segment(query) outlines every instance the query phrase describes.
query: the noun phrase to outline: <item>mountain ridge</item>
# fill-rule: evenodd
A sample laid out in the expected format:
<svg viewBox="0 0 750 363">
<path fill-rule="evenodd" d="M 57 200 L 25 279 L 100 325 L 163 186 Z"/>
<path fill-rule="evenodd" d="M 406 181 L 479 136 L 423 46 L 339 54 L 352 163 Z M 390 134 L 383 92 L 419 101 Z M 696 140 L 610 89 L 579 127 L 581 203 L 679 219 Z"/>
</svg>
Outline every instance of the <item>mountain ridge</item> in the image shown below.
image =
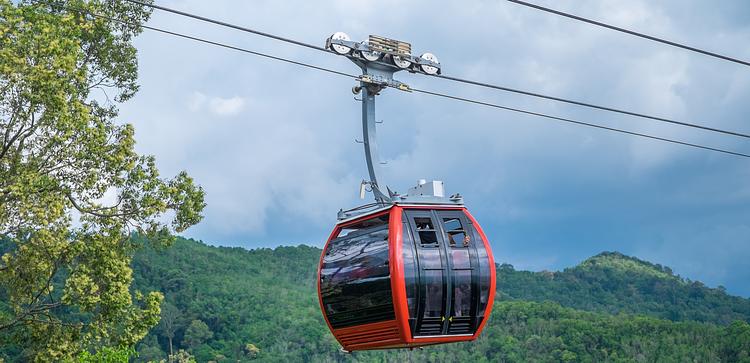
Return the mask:
<svg viewBox="0 0 750 363">
<path fill-rule="evenodd" d="M 729 294 L 722 287 L 710 288 L 699 282 L 674 274 L 669 267 L 656 264 L 617 252 L 603 252 L 587 259 L 575 266 L 566 268 L 561 271 L 549 272 L 516 271 L 511 264 L 501 264 L 498 268 L 498 289 L 505 299 L 543 302 L 552 301 L 571 308 L 612 314 L 625 313 L 641 314 L 674 321 L 698 321 L 726 325 L 736 320 L 750 321 L 750 299 Z"/>
<path fill-rule="evenodd" d="M 134 257 L 134 289 L 142 291 L 162 291 L 165 296 L 163 311 L 173 311 L 138 345 L 139 361 L 164 359 L 171 339 L 175 350 L 186 349 L 200 361 L 236 361 L 365 362 L 410 361 L 416 362 L 493 361 L 521 362 L 526 361 L 736 361 L 750 353 L 750 325 L 750 300 L 730 296 L 719 291 L 656 277 L 653 273 L 633 274 L 622 261 L 636 258 L 609 252 L 592 257 L 591 261 L 555 273 L 516 271 L 508 264 L 497 265 L 498 289 L 494 310 L 484 332 L 477 341 L 428 347 L 423 351 L 378 351 L 343 355 L 322 319 L 315 290 L 316 271 L 321 249 L 305 245 L 252 249 L 206 245 L 201 242 L 179 238 L 172 247 L 158 251 L 147 248 Z M 655 281 L 662 283 L 664 289 L 675 291 L 671 301 L 639 289 Z M 197 340 L 188 327 L 202 325 L 210 333 Z M 687 299 L 679 293 L 688 287 L 703 294 Z M 671 309 L 678 313 L 669 319 L 663 317 Z M 632 296 L 623 293 L 634 289 L 639 293 Z M 166 326 L 174 327 L 169 340 Z M 723 312 L 710 314 L 711 310 L 723 308 Z"/>
<path fill-rule="evenodd" d="M 683 280 L 680 276 L 674 274 L 671 268 L 657 264 L 632 256 L 626 255 L 620 252 L 614 251 L 605 251 L 588 258 L 572 268 L 586 269 L 587 268 L 609 268 L 622 270 L 635 273 L 647 274 L 666 279 L 674 279 Z"/>
</svg>

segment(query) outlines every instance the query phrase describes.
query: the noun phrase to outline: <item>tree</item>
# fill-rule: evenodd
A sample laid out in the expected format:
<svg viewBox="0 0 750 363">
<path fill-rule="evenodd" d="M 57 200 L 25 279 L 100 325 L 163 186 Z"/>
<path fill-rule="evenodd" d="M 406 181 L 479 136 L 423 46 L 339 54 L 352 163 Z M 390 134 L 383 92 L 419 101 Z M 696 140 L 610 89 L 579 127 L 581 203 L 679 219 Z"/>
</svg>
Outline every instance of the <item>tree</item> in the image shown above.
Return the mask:
<svg viewBox="0 0 750 363">
<path fill-rule="evenodd" d="M 127 363 L 130 359 L 136 355 L 133 348 L 114 348 L 104 347 L 93 355 L 87 351 L 83 351 L 77 358 L 77 363 Z"/>
<path fill-rule="evenodd" d="M 184 350 L 180 349 L 177 353 L 169 356 L 167 362 L 170 363 L 195 363 L 196 361 L 194 357 L 190 354 Z M 161 361 L 161 363 L 165 363 L 165 361 Z"/>
<path fill-rule="evenodd" d="M 213 336 L 213 331 L 212 333 L 207 324 L 200 320 L 193 320 L 188 327 L 185 332 L 183 341 L 189 347 L 191 351 Z"/>
<path fill-rule="evenodd" d="M 722 340 L 723 345 L 721 354 L 724 361 L 732 361 L 746 363 L 750 363 L 750 324 L 742 321 L 735 321 L 727 327 Z"/>
<path fill-rule="evenodd" d="M 137 355 L 137 361 L 148 362 L 157 362 L 168 356 L 161 348 L 155 335 L 150 334 L 138 344 Z"/>
<path fill-rule="evenodd" d="M 130 264 L 133 253 L 147 240 L 158 246 L 170 245 L 173 233 L 182 231 L 199 221 L 204 207 L 203 192 L 184 171 L 171 179 L 160 179 L 154 157 L 138 155 L 134 150 L 134 131 L 132 125 L 116 123 L 117 104 L 129 100 L 138 90 L 136 51 L 131 42 L 150 13 L 145 7 L 124 1 L 84 0 L 57 1 L 53 0 L 0 0 L 0 245 L 0 293 L 8 307 L 0 316 L 0 336 L 13 336 L 35 360 L 67 360 L 86 350 L 95 351 L 104 346 L 131 347 L 158 322 L 162 294 L 155 292 L 144 294 L 129 291 L 132 280 Z"/>
<path fill-rule="evenodd" d="M 260 353 L 260 349 L 252 343 L 247 343 L 244 347 L 243 351 L 245 355 L 251 359 L 254 359 Z"/>
<path fill-rule="evenodd" d="M 177 328 L 177 321 L 176 321 L 179 316 L 179 310 L 173 305 L 167 302 L 163 306 L 161 310 L 161 318 L 159 326 L 162 333 L 168 340 L 169 346 L 169 355 L 173 355 L 173 339 L 175 335 Z"/>
</svg>

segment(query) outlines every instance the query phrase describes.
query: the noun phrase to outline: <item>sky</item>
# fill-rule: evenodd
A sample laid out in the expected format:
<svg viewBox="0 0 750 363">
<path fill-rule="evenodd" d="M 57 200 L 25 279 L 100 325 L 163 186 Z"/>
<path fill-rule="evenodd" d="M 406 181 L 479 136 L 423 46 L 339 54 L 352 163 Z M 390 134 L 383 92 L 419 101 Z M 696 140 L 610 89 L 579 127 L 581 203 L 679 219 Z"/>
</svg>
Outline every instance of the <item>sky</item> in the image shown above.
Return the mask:
<svg viewBox="0 0 750 363">
<path fill-rule="evenodd" d="M 511 263 L 519 270 L 561 270 L 603 251 L 616 251 L 672 267 L 680 276 L 727 288 L 730 293 L 750 297 L 750 159 L 623 135 L 389 88 L 376 100 L 381 158 L 389 163 L 382 169 L 381 183 L 403 193 L 420 179 L 444 181 L 448 194 L 459 192 L 490 238 L 496 261 Z M 140 92 L 120 108 L 119 121 L 135 125 L 138 152 L 155 155 L 164 178 L 185 170 L 206 190 L 205 220 L 183 234 L 210 244 L 251 248 L 306 244 L 322 247 L 336 220 L 337 210 L 359 205 L 359 182 L 367 176 L 361 140 L 360 106 L 351 92 L 354 80 L 147 31 L 134 40 L 138 50 Z M 433 1 L 226 1 L 160 0 L 162 5 L 323 46 L 329 35 L 341 30 L 357 41 L 374 34 L 410 42 L 414 53 L 430 52 L 438 56 L 445 74 L 750 134 L 750 68 L 567 19 L 500 0 L 437 3 Z M 539 4 L 747 60 L 750 56 L 750 3 L 742 0 L 602 1 L 535 1 Z M 411 86 L 750 154 L 748 140 L 470 86 L 403 72 L 395 78 Z M 157 11 L 148 24 L 351 73 L 359 71 L 348 59 Z"/>
</svg>

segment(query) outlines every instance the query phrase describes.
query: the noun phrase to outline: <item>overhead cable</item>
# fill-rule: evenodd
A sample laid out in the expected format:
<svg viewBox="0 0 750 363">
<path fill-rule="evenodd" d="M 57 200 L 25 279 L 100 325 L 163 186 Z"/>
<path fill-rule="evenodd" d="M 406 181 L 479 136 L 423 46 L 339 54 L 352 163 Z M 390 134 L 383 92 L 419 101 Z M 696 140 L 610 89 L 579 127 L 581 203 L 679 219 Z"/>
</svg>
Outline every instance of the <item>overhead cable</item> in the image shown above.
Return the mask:
<svg viewBox="0 0 750 363">
<path fill-rule="evenodd" d="M 596 109 L 638 117 L 687 127 L 736 136 L 746 138 L 750 138 L 750 134 L 747 134 L 729 130 L 715 128 L 702 125 L 674 120 L 620 109 L 605 106 L 601 106 L 589 103 L 527 91 L 481 82 L 442 75 L 433 75 L 436 77 L 457 82 L 479 86 L 499 90 L 561 102 Z"/>
<path fill-rule="evenodd" d="M 79 12 L 86 12 L 96 17 L 133 26 L 139 26 L 145 29 L 181 38 L 229 49 L 287 63 L 321 71 L 356 79 L 360 78 L 356 75 L 310 64 L 308 63 L 297 61 L 291 59 L 251 50 L 214 41 L 164 29 L 130 22 L 82 10 L 67 8 L 69 10 Z"/>
<path fill-rule="evenodd" d="M 750 66 L 750 62 L 712 52 L 683 44 L 671 41 L 661 38 L 641 33 L 635 31 L 612 25 L 590 19 L 564 12 L 545 7 L 535 4 L 519 0 L 507 0 L 507 1 L 536 9 L 557 15 L 584 22 L 617 31 L 646 39 L 679 48 L 691 51 L 724 60 L 748 66 Z"/>
<path fill-rule="evenodd" d="M 186 12 L 167 7 L 135 0 L 124 0 L 132 3 L 160 10 L 206 22 L 254 34 L 284 42 L 325 52 L 328 53 L 334 53 L 323 47 L 284 37 L 261 31 L 242 26 L 237 25 L 191 13 Z"/>
<path fill-rule="evenodd" d="M 729 154 L 737 156 L 746 157 L 750 158 L 750 154 L 747 154 L 695 144 L 672 139 L 619 129 L 557 116 L 521 109 L 499 105 L 492 103 L 435 92 L 431 91 L 412 88 L 413 92 L 421 93 L 465 102 L 525 114 L 579 125 L 606 130 L 636 136 L 662 141 L 682 145 Z"/>
<path fill-rule="evenodd" d="M 586 102 L 538 93 L 509 87 L 444 75 L 434 75 L 434 77 L 457 82 L 468 84 L 550 100 L 585 107 L 642 118 L 660 122 L 725 134 L 745 138 L 750 138 L 750 134 L 729 130 L 716 128 L 694 123 L 685 122 L 611 107 L 598 105 Z M 327 49 L 313 44 L 303 42 L 242 26 L 167 7 L 143 2 L 138 0 L 125 0 L 129 2 L 210 23 L 262 36 L 300 46 L 324 52 L 339 55 Z M 525 5 L 533 5 L 522 1 L 510 0 Z"/>
<path fill-rule="evenodd" d="M 596 128 L 666 142 L 713 151 L 738 156 L 750 158 L 750 155 L 742 153 L 711 147 L 635 132 L 569 119 L 526 110 L 503 106 L 491 103 L 426 90 L 411 88 L 412 91 L 425 94 L 471 103 L 545 118 L 569 123 L 584 126 Z M 325 72 L 354 79 L 359 79 L 358 76 L 344 72 L 272 55 L 201 38 L 146 25 L 140 25 L 145 29 L 190 40 L 258 56 Z M 93 16 L 130 25 L 138 25 L 130 22 L 89 12 Z M 70 9 L 73 11 L 84 12 L 81 10 Z"/>
</svg>

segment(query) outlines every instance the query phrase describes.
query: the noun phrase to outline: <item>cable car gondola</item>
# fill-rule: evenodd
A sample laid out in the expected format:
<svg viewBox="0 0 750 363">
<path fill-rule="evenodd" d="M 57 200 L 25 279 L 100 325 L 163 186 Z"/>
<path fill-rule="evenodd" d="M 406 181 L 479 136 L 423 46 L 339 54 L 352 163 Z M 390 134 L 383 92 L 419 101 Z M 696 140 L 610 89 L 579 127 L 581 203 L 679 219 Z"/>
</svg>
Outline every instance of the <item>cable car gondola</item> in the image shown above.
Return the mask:
<svg viewBox="0 0 750 363">
<path fill-rule="evenodd" d="M 476 221 L 464 206 L 462 197 L 458 193 L 446 198 L 442 182 L 421 180 L 403 196 L 388 189 L 381 190 L 376 177 L 379 164 L 376 137 L 375 96 L 387 87 L 409 91 L 409 86 L 392 79 L 393 73 L 406 69 L 413 73 L 440 74 L 440 64 L 434 55 L 427 53 L 420 57 L 412 57 L 410 44 L 372 35 L 367 42 L 353 42 L 345 33 L 335 33 L 326 42 L 327 48 L 350 59 L 362 69 L 363 73 L 352 92 L 362 94 L 362 111 L 363 141 L 370 180 L 361 182 L 359 194 L 363 198 L 368 187 L 375 197 L 375 203 L 339 212 L 338 221 L 323 249 L 318 270 L 318 292 L 320 306 L 326 322 L 332 333 L 346 351 L 395 348 L 409 348 L 476 339 L 489 318 L 495 294 L 495 269 L 489 241 Z"/>
<path fill-rule="evenodd" d="M 328 240 L 321 258 L 319 272 L 319 298 L 326 322 L 336 338 L 347 351 L 369 349 L 411 347 L 476 339 L 489 317 L 495 290 L 495 268 L 488 241 L 481 228 L 465 207 L 449 205 L 403 205 L 395 204 L 338 223 Z"/>
</svg>

